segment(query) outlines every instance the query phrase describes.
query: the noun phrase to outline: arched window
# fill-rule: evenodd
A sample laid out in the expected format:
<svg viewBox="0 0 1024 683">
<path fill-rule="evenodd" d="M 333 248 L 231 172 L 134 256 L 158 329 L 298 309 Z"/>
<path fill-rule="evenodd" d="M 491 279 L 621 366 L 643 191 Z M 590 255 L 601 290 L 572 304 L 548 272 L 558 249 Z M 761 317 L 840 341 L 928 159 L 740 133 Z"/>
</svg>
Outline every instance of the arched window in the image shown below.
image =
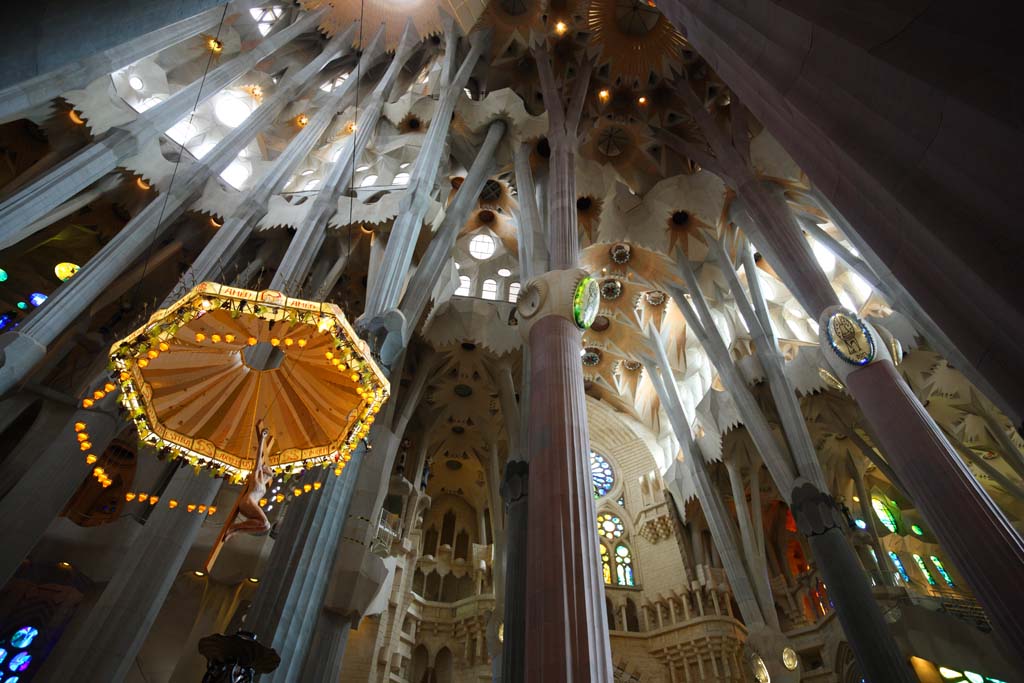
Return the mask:
<svg viewBox="0 0 1024 683">
<path fill-rule="evenodd" d="M 611 585 L 612 581 L 612 574 L 610 558 L 608 550 L 604 545 L 599 543 L 600 555 L 604 580 L 605 584 Z"/>
<path fill-rule="evenodd" d="M 947 585 L 952 588 L 955 587 L 954 583 L 951 577 L 944 567 L 942 563 L 937 556 L 933 555 L 929 557 L 932 563 L 938 571 Z"/>
<path fill-rule="evenodd" d="M 456 519 L 453 510 L 448 510 L 443 516 L 440 540 L 441 544 L 450 546 L 454 543 L 455 529 L 455 523 Z"/>
<path fill-rule="evenodd" d="M 508 301 L 512 303 L 516 303 L 518 299 L 519 294 L 521 287 L 520 283 L 514 282 L 510 283 L 508 291 Z"/>
<path fill-rule="evenodd" d="M 635 586 L 635 581 L 631 553 L 628 547 L 623 544 L 618 544 L 615 549 L 616 577 L 618 585 L 625 586 Z"/>
<path fill-rule="evenodd" d="M 372 174 L 364 177 L 360 183 L 360 187 L 364 188 L 373 186 L 378 180 L 378 176 Z"/>
<path fill-rule="evenodd" d="M 877 497 L 872 497 L 872 507 L 881 523 L 892 533 L 897 533 L 898 528 L 896 516 L 890 505 Z"/>
<path fill-rule="evenodd" d="M 598 533 L 611 541 L 622 536 L 624 529 L 623 523 L 619 517 L 604 513 L 597 516 Z"/>
<path fill-rule="evenodd" d="M 626 618 L 625 628 L 627 631 L 636 632 L 640 632 L 640 627 L 637 607 L 636 606 L 632 599 L 627 598 L 625 606 L 625 620 Z"/>
<path fill-rule="evenodd" d="M 463 296 L 469 296 L 472 282 L 469 276 L 463 275 L 459 277 L 459 285 L 454 292 L 454 295 Z"/>
<path fill-rule="evenodd" d="M 496 300 L 497 296 L 497 282 L 492 279 L 485 279 L 482 284 L 481 292 L 482 298 L 490 300 Z"/>
<path fill-rule="evenodd" d="M 396 175 L 393 180 L 394 185 L 404 186 L 409 184 L 410 178 L 410 174 L 407 172 L 401 172 Z"/>
<path fill-rule="evenodd" d="M 608 494 L 614 485 L 614 477 L 612 469 L 607 460 L 601 455 L 591 450 L 590 459 L 591 473 L 595 499 L 600 498 Z"/>
<path fill-rule="evenodd" d="M 922 557 L 917 554 L 913 554 L 912 557 L 925 577 L 929 586 L 936 586 L 936 581 L 928 569 Z"/>
<path fill-rule="evenodd" d="M 888 554 L 890 558 L 904 582 L 909 582 L 910 579 L 908 574 L 898 555 L 894 551 L 889 551 Z"/>
</svg>

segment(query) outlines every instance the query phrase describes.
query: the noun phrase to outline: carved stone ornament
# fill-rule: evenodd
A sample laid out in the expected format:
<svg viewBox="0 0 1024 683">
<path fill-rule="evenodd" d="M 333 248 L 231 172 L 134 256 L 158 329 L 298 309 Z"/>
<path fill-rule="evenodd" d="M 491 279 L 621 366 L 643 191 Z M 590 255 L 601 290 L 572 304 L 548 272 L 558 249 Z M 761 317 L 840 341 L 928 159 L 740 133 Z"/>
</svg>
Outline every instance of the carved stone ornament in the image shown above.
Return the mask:
<svg viewBox="0 0 1024 683">
<path fill-rule="evenodd" d="M 846 385 L 849 374 L 871 363 L 891 359 L 888 346 L 871 324 L 861 319 L 854 313 L 840 306 L 834 306 L 824 310 L 819 319 L 819 343 L 824 357 L 828 365 L 826 369 L 842 383 Z"/>
<path fill-rule="evenodd" d="M 528 339 L 530 329 L 535 322 L 550 315 L 558 315 L 572 322 L 581 329 L 586 329 L 596 317 L 600 303 L 599 284 L 583 268 L 552 271 L 536 277 L 527 282 L 522 289 L 516 304 L 516 313 L 521 323 L 518 327 L 524 339 Z"/>
<path fill-rule="evenodd" d="M 834 499 L 830 494 L 821 491 L 805 480 L 799 480 L 793 491 L 791 508 L 799 530 L 804 536 L 809 537 L 823 534 L 835 528 L 842 529 L 846 528 L 847 524 Z"/>
</svg>

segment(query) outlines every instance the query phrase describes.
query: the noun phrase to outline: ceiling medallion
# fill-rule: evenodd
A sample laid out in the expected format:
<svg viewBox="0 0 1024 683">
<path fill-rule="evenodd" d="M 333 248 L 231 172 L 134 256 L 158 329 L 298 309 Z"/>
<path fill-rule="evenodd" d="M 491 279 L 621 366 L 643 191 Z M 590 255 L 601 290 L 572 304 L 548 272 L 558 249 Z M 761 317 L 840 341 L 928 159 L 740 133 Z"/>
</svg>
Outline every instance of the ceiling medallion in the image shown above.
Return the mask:
<svg viewBox="0 0 1024 683">
<path fill-rule="evenodd" d="M 638 371 L 642 366 L 640 362 L 633 360 L 624 360 L 623 363 L 624 368 L 632 372 Z"/>
<path fill-rule="evenodd" d="M 600 288 L 601 296 L 605 299 L 610 300 L 614 300 L 618 298 L 622 295 L 624 289 L 622 283 L 616 279 L 606 279 L 601 284 Z"/>
<path fill-rule="evenodd" d="M 596 146 L 598 151 L 605 156 L 611 158 L 618 157 L 625 151 L 629 144 L 629 139 L 624 129 L 616 126 L 609 126 L 598 133 L 597 137 Z"/>
<path fill-rule="evenodd" d="M 645 296 L 647 303 L 652 306 L 658 307 L 665 303 L 667 297 L 664 292 L 657 290 L 646 292 Z"/>
<path fill-rule="evenodd" d="M 629 262 L 631 257 L 631 246 L 625 243 L 617 243 L 610 248 L 609 253 L 611 258 L 614 263 L 621 265 Z"/>
<path fill-rule="evenodd" d="M 876 350 L 874 341 L 870 332 L 864 323 L 855 314 L 839 311 L 829 317 L 826 326 L 826 335 L 830 346 L 840 359 L 852 365 L 859 366 L 864 366 L 868 364 L 874 359 Z"/>
<path fill-rule="evenodd" d="M 594 320 L 590 328 L 592 330 L 598 332 L 603 332 L 607 330 L 610 326 L 610 321 L 608 317 L 603 315 L 598 315 Z"/>
<path fill-rule="evenodd" d="M 592 347 L 588 347 L 584 352 L 582 356 L 583 365 L 592 367 L 600 364 L 602 357 L 602 355 L 599 349 Z"/>
</svg>

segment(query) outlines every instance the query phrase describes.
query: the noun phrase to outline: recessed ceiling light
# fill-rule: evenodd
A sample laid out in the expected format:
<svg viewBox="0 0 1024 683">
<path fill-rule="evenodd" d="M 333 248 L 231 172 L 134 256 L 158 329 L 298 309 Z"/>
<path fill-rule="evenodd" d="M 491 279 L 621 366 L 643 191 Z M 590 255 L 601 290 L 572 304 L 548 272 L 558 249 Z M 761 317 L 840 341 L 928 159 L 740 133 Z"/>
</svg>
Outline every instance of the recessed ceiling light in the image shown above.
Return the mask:
<svg viewBox="0 0 1024 683">
<path fill-rule="evenodd" d="M 128 78 L 128 83 L 131 88 L 136 91 L 142 91 L 145 85 L 142 79 L 138 75 L 134 75 Z"/>
<path fill-rule="evenodd" d="M 366 165 L 365 165 L 355 168 L 356 172 L 362 172 L 368 170 L 369 170 L 370 166 Z"/>
<path fill-rule="evenodd" d="M 315 171 L 312 169 L 305 169 L 299 174 L 302 176 L 307 176 L 313 174 Z"/>
</svg>

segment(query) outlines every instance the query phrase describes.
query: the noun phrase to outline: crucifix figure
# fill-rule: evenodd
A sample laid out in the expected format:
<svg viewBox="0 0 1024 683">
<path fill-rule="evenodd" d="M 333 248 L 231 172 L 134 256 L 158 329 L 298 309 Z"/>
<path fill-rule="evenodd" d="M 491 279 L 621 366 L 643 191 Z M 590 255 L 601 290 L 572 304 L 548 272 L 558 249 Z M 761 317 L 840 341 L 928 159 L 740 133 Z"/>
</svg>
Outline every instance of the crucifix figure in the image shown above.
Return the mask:
<svg viewBox="0 0 1024 683">
<path fill-rule="evenodd" d="M 211 549 L 205 568 L 207 572 L 211 570 L 225 542 L 234 535 L 242 532 L 254 535 L 264 534 L 270 530 L 270 523 L 260 504 L 266 493 L 269 485 L 273 478 L 273 472 L 266 462 L 267 455 L 273 444 L 274 439 L 262 420 L 256 424 L 256 435 L 258 440 L 256 459 L 252 470 L 246 480 L 244 489 L 236 501 L 221 530 L 218 538 Z M 236 521 L 241 516 L 244 521 Z"/>
</svg>

